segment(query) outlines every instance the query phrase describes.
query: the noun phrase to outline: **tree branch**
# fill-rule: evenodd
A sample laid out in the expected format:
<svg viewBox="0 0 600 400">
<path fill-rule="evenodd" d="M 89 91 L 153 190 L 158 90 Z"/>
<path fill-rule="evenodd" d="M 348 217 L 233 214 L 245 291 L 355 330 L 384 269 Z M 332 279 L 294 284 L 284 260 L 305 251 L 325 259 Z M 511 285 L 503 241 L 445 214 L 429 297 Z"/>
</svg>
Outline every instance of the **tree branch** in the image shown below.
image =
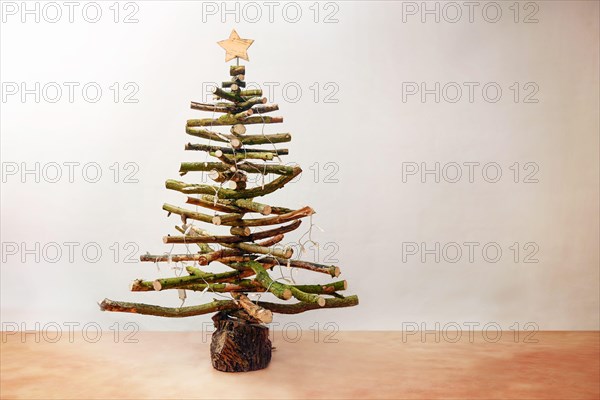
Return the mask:
<svg viewBox="0 0 600 400">
<path fill-rule="evenodd" d="M 229 199 L 244 199 L 262 196 L 269 194 L 281 188 L 302 172 L 301 167 L 294 167 L 293 175 L 281 176 L 268 183 L 263 186 L 259 186 L 249 189 L 238 190 L 226 189 L 217 186 L 200 184 L 188 184 L 184 182 L 173 180 L 167 180 L 165 184 L 167 189 L 175 190 L 185 194 L 205 194 L 214 195 L 218 193 L 218 197 Z"/>
<path fill-rule="evenodd" d="M 134 303 L 115 301 L 108 299 L 104 299 L 100 305 L 102 311 L 124 312 L 167 317 L 185 317 L 205 314 L 220 311 L 227 311 L 240 309 L 240 305 L 231 300 L 214 300 L 213 302 L 201 305 L 176 308 L 163 307 L 139 303 Z M 283 314 L 296 314 L 315 309 L 324 308 L 335 308 L 355 306 L 359 304 L 358 297 L 354 295 L 342 298 L 327 298 L 323 307 L 321 307 L 317 304 L 300 302 L 293 304 L 280 304 L 260 301 L 256 303 L 260 306 L 273 312 Z"/>
<path fill-rule="evenodd" d="M 270 144 L 287 142 L 291 141 L 291 134 L 287 133 L 281 133 L 265 135 L 246 135 L 237 137 L 230 134 L 218 134 L 208 130 L 189 127 L 186 127 L 186 133 L 190 135 L 210 140 L 227 143 L 234 139 L 238 139 L 244 145 L 249 145 Z"/>
</svg>

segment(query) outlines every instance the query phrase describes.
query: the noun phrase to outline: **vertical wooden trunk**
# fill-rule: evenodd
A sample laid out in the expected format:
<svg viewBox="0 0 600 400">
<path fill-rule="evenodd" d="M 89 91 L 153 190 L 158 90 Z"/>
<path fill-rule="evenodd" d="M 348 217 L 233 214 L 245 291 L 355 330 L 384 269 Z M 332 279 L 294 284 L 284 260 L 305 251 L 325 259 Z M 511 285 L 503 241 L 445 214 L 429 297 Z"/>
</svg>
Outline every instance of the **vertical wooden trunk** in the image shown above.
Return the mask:
<svg viewBox="0 0 600 400">
<path fill-rule="evenodd" d="M 219 371 L 228 372 L 241 372 L 252 371 L 262 369 L 267 367 L 271 359 L 272 344 L 269 338 L 269 329 L 265 326 L 249 322 L 239 319 L 233 319 L 224 313 L 218 313 L 213 318 L 216 329 L 212 336 L 211 345 L 211 358 L 213 367 Z"/>
</svg>

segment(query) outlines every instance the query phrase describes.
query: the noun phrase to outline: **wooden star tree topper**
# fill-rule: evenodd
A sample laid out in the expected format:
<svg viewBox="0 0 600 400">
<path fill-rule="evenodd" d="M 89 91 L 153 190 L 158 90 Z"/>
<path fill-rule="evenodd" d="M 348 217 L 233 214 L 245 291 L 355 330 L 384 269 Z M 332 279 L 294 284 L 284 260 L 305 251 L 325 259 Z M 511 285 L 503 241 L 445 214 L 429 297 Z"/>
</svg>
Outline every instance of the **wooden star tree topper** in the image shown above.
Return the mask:
<svg viewBox="0 0 600 400">
<path fill-rule="evenodd" d="M 251 39 L 244 39 L 240 38 L 236 31 L 233 29 L 228 39 L 224 40 L 218 42 L 219 46 L 226 50 L 226 56 L 225 61 L 227 62 L 235 58 L 240 58 L 244 60 L 249 61 L 247 50 L 252 44 L 255 41 Z"/>
</svg>

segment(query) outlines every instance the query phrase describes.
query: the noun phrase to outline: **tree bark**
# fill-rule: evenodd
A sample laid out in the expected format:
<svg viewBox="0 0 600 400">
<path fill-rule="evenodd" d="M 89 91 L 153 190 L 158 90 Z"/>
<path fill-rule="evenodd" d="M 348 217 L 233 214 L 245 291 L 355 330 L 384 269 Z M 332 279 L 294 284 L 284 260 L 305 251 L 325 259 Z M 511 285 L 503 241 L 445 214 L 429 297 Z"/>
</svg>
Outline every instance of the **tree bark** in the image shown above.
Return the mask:
<svg viewBox="0 0 600 400">
<path fill-rule="evenodd" d="M 263 325 L 247 322 L 241 319 L 234 320 L 225 313 L 219 313 L 212 318 L 216 329 L 212 336 L 211 347 L 211 356 L 212 366 L 219 371 L 228 372 L 245 372 L 263 369 L 267 367 L 271 359 L 272 344 L 269 338 L 269 329 Z"/>
</svg>

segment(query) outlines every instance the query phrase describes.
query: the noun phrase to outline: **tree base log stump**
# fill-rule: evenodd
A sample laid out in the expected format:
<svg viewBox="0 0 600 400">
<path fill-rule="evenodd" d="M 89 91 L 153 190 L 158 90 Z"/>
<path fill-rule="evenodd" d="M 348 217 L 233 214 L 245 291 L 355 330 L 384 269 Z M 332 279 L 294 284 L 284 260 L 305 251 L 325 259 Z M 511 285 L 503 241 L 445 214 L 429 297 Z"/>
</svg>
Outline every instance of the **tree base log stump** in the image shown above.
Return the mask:
<svg viewBox="0 0 600 400">
<path fill-rule="evenodd" d="M 271 360 L 272 344 L 269 338 L 269 330 L 266 326 L 241 319 L 233 319 L 227 313 L 219 312 L 212 318 L 216 329 L 212 335 L 211 346 L 210 348 L 212 365 L 215 369 L 225 372 L 244 372 L 258 370 L 266 368 Z"/>
</svg>

